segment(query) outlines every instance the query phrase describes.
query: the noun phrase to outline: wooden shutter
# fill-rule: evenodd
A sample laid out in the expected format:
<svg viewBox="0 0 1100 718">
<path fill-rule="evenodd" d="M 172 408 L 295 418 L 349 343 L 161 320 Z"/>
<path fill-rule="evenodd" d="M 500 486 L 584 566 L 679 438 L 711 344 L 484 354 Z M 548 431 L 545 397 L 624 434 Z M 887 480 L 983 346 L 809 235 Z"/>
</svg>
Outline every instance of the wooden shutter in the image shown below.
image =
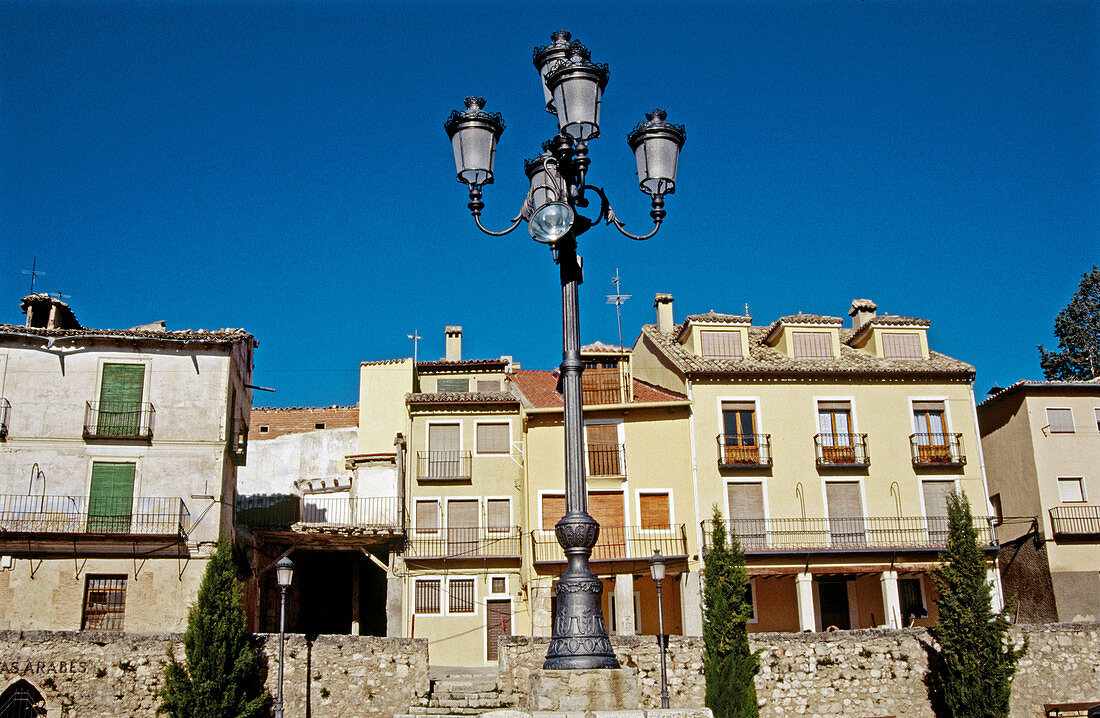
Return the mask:
<svg viewBox="0 0 1100 718">
<path fill-rule="evenodd" d="M 439 518 L 438 501 L 434 500 L 417 500 L 415 508 L 415 519 L 416 533 L 420 533 L 433 534 L 439 531 Z"/>
<path fill-rule="evenodd" d="M 509 425 L 505 423 L 495 423 L 491 424 L 476 424 L 476 449 L 479 454 L 492 453 L 509 453 Z"/>
<path fill-rule="evenodd" d="M 859 482 L 826 482 L 826 493 L 828 506 L 830 538 L 833 545 L 859 545 L 865 542 L 865 530 Z"/>
<path fill-rule="evenodd" d="M 477 380 L 477 392 L 483 393 L 501 392 L 501 380 Z"/>
<path fill-rule="evenodd" d="M 832 349 L 831 334 L 827 332 L 792 332 L 792 338 L 795 358 L 814 359 L 827 359 L 832 358 Z"/>
<path fill-rule="evenodd" d="M 882 338 L 884 358 L 892 359 L 918 360 L 922 358 L 920 339 L 917 334 L 905 333 L 883 333 Z"/>
<path fill-rule="evenodd" d="M 584 404 L 599 404 L 618 403 L 622 401 L 621 374 L 617 361 L 609 360 L 597 362 L 586 362 L 582 374 L 582 400 Z"/>
<path fill-rule="evenodd" d="M 730 520 L 749 519 L 757 520 L 764 518 L 764 512 L 762 484 L 755 483 L 729 483 L 727 489 L 729 502 Z"/>
<path fill-rule="evenodd" d="M 120 463 L 94 462 L 92 466 L 92 477 L 89 495 L 87 531 L 91 532 L 124 533 L 130 531 L 136 465 L 132 463 Z"/>
<path fill-rule="evenodd" d="M 922 486 L 924 497 L 926 520 L 929 528 L 930 538 L 933 544 L 940 545 L 946 541 L 947 535 L 947 496 L 956 489 L 954 481 L 923 481 Z"/>
<path fill-rule="evenodd" d="M 639 502 L 641 529 L 663 529 L 667 530 L 670 526 L 669 494 L 665 493 L 639 494 Z"/>
<path fill-rule="evenodd" d="M 448 556 L 476 556 L 479 543 L 478 538 L 478 518 L 479 508 L 477 499 L 451 500 L 447 502 L 447 516 Z"/>
<path fill-rule="evenodd" d="M 507 499 L 487 499 L 486 503 L 487 523 L 487 531 L 492 532 L 500 533 L 509 531 L 510 511 L 510 501 Z"/>
<path fill-rule="evenodd" d="M 1050 432 L 1055 433 L 1074 433 L 1075 430 L 1072 409 L 1066 408 L 1047 408 L 1046 412 Z"/>
<path fill-rule="evenodd" d="M 700 339 L 702 356 L 706 358 L 725 358 L 738 359 L 742 358 L 740 331 L 700 331 Z"/>
<path fill-rule="evenodd" d="M 104 364 L 103 369 L 97 419 L 97 433 L 106 436 L 138 436 L 141 420 L 141 405 L 145 367 L 140 364 Z"/>
<path fill-rule="evenodd" d="M 593 560 L 604 560 L 625 558 L 626 554 L 624 508 L 624 494 L 620 491 L 588 492 L 588 513 L 600 523 L 599 537 L 592 554 Z"/>
<path fill-rule="evenodd" d="M 542 497 L 541 522 L 542 530 L 553 531 L 557 522 L 564 516 L 565 512 L 566 504 L 564 495 L 551 495 L 545 494 Z"/>
<path fill-rule="evenodd" d="M 439 378 L 437 381 L 437 392 L 460 392 L 464 393 L 469 391 L 469 378 Z"/>
<path fill-rule="evenodd" d="M 588 473 L 592 476 L 617 476 L 622 475 L 618 429 L 618 424 L 587 424 L 585 428 L 588 460 Z"/>
</svg>

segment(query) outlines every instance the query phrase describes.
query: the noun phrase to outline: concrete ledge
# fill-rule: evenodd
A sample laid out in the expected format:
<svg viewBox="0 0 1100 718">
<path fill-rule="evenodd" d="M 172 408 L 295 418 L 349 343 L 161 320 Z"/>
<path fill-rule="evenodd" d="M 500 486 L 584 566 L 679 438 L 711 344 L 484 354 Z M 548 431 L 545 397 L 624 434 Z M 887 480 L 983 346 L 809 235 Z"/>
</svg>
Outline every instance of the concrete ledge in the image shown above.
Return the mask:
<svg viewBox="0 0 1100 718">
<path fill-rule="evenodd" d="M 615 669 L 569 670 L 539 669 L 531 672 L 526 707 L 538 711 L 551 711 L 586 712 L 603 710 L 636 712 L 640 707 L 640 690 L 637 670 L 630 668 Z"/>
<path fill-rule="evenodd" d="M 528 712 L 516 710 L 506 710 L 492 711 L 482 714 L 482 718 L 713 718 L 713 712 L 708 708 L 684 708 L 625 710 L 571 711 L 536 711 Z"/>
</svg>

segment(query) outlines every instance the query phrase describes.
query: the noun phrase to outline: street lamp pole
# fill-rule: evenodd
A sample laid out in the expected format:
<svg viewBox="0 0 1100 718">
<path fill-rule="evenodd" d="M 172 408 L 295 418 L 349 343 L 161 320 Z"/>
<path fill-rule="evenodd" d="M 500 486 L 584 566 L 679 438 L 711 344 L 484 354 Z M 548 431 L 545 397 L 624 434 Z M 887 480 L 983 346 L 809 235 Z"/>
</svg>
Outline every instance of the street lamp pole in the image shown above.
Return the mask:
<svg viewBox="0 0 1100 718">
<path fill-rule="evenodd" d="M 608 66 L 592 63 L 589 51 L 564 31 L 557 31 L 549 45 L 534 50 L 534 63 L 542 80 L 546 111 L 558 117 L 558 134 L 542 143 L 542 153 L 524 164 L 530 185 L 524 203 L 509 227 L 501 231 L 488 230 L 481 224 L 482 187 L 492 183 L 496 144 L 505 127 L 501 115 L 484 111 L 485 100 L 467 96 L 464 110 L 454 111 L 443 126 L 452 142 L 458 181 L 469 186 L 469 209 L 479 230 L 494 236 L 506 236 L 526 220 L 532 238 L 549 246 L 559 267 L 562 292 L 562 360 L 560 371 L 564 414 L 566 514 L 555 524 L 555 534 L 566 556 L 567 568 L 556 584 L 557 607 L 544 669 L 592 669 L 620 667 L 609 640 L 602 610 L 602 581 L 589 569 L 589 560 L 599 535 L 599 524 L 588 512 L 583 455 L 583 424 L 578 287 L 583 279 L 576 238 L 596 224 L 612 224 L 623 235 L 640 240 L 655 236 L 665 217 L 664 196 L 673 193 L 679 152 L 687 136 L 682 125 L 667 124 L 663 110 L 653 110 L 626 137 L 637 162 L 640 190 L 651 197 L 653 229 L 645 235 L 631 234 L 613 211 L 603 189 L 587 184 L 589 141 L 600 137 L 599 117 L 603 91 L 609 80 Z M 587 207 L 586 189 L 600 196 L 600 208 L 595 220 L 580 215 L 576 209 Z"/>
<path fill-rule="evenodd" d="M 665 560 L 657 548 L 650 560 L 651 574 L 656 586 L 658 609 L 658 622 L 660 650 L 661 692 L 661 708 L 669 709 L 669 696 L 667 687 L 666 656 L 665 638 L 663 628 L 663 611 L 661 589 L 663 580 L 665 576 Z"/>
<path fill-rule="evenodd" d="M 280 592 L 279 635 L 279 649 L 277 695 L 273 713 L 275 718 L 284 718 L 283 690 L 284 678 L 285 619 L 287 591 L 292 582 L 295 565 L 289 557 L 283 556 L 276 564 L 276 577 Z"/>
</svg>

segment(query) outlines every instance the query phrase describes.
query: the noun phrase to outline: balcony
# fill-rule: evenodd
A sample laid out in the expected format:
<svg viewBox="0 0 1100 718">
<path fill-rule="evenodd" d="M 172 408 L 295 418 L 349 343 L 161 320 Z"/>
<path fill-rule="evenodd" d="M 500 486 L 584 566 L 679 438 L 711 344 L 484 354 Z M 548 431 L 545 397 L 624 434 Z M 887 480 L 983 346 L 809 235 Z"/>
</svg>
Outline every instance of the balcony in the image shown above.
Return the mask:
<svg viewBox="0 0 1100 718">
<path fill-rule="evenodd" d="M 720 469 L 752 468 L 772 467 L 772 459 L 769 434 L 721 434 L 716 437 L 718 448 L 718 465 Z"/>
<path fill-rule="evenodd" d="M 471 477 L 471 451 L 419 451 L 417 455 L 417 480 L 440 481 L 469 481 Z"/>
<path fill-rule="evenodd" d="M 626 472 L 625 461 L 625 445 L 617 442 L 587 442 L 588 471 L 587 476 L 592 477 L 624 476 Z"/>
<path fill-rule="evenodd" d="M 816 464 L 820 467 L 869 467 L 870 461 L 867 449 L 867 434 L 817 434 L 814 438 L 816 450 Z"/>
<path fill-rule="evenodd" d="M 966 458 L 962 451 L 961 434 L 930 434 L 920 433 L 910 435 L 912 462 L 915 467 L 960 467 L 966 464 Z"/>
<path fill-rule="evenodd" d="M 590 561 L 647 560 L 658 548 L 666 558 L 686 558 L 687 552 L 685 524 L 676 524 L 661 528 L 644 528 L 636 526 L 601 526 L 598 540 L 593 549 Z M 553 531 L 531 531 L 534 563 L 565 563 L 564 553 Z"/>
<path fill-rule="evenodd" d="M 838 519 L 818 518 L 796 519 L 791 518 L 755 519 L 738 519 L 725 521 L 727 531 L 737 536 L 745 553 L 771 553 L 821 551 L 826 552 L 902 550 L 942 550 L 946 545 L 948 521 L 946 517 L 851 517 Z M 974 524 L 981 544 L 991 547 L 997 545 L 991 517 L 974 517 Z M 711 544 L 712 530 L 711 521 L 703 521 L 704 546 Z"/>
<path fill-rule="evenodd" d="M 1049 510 L 1053 534 L 1057 537 L 1100 537 L 1100 506 L 1094 505 L 1080 505 L 1076 506 L 1058 506 Z"/>
<path fill-rule="evenodd" d="M 177 497 L 138 497 L 128 501 L 111 497 L 92 499 L 88 497 L 39 495 L 0 495 L 0 539 L 15 539 L 14 535 L 43 534 L 72 536 L 77 535 L 111 535 L 163 537 L 184 537 L 189 529 L 190 517 L 184 501 Z"/>
<path fill-rule="evenodd" d="M 4 398 L 0 398 L 0 441 L 6 438 L 8 434 L 8 429 L 10 410 L 10 404 L 8 400 Z"/>
<path fill-rule="evenodd" d="M 236 508 L 236 522 L 256 531 L 323 530 L 332 529 L 398 533 L 404 530 L 404 509 L 397 497 L 357 497 L 322 495 L 246 495 L 239 496 Z"/>
<path fill-rule="evenodd" d="M 479 527 L 441 529 L 431 530 L 419 529 L 410 536 L 406 548 L 406 557 L 425 559 L 510 558 L 519 559 L 521 530 L 517 525 L 498 529 Z"/>
<path fill-rule="evenodd" d="M 83 430 L 83 439 L 119 439 L 148 441 L 152 439 L 155 420 L 155 409 L 151 403 L 109 402 L 96 402 L 88 401 L 86 407 Z"/>
</svg>

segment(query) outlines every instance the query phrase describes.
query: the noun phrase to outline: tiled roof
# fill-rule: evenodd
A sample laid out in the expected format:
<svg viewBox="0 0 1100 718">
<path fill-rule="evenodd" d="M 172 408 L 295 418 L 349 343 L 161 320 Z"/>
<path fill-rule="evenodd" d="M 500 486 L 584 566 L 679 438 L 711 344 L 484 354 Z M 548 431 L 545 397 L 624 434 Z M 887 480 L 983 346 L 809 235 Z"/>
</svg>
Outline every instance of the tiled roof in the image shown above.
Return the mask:
<svg viewBox="0 0 1100 718">
<path fill-rule="evenodd" d="M 592 343 L 582 346 L 580 350 L 582 352 L 587 352 L 624 353 L 628 351 L 622 347 L 607 344 L 598 340 Z"/>
<path fill-rule="evenodd" d="M 875 327 L 893 326 L 898 327 L 905 327 L 926 328 L 930 326 L 931 322 L 925 319 L 905 317 L 893 315 L 883 315 L 872 318 L 858 330 L 853 333 L 846 343 L 851 344 L 857 343 L 868 332 Z"/>
<path fill-rule="evenodd" d="M 360 366 L 396 365 L 394 364 L 399 364 L 407 360 L 407 357 L 402 359 L 377 360 L 367 361 L 362 361 Z"/>
<path fill-rule="evenodd" d="M 456 361 L 443 359 L 435 361 L 418 361 L 416 366 L 419 371 L 431 371 L 435 369 L 485 368 L 494 367 L 500 367 L 502 370 L 509 362 L 505 359 L 498 358 L 494 359 L 460 360 Z"/>
<path fill-rule="evenodd" d="M 873 312 L 877 310 L 877 305 L 871 299 L 855 299 L 852 303 L 849 312 L 849 317 L 859 311 L 869 311 Z"/>
<path fill-rule="evenodd" d="M 1080 391 L 1088 393 L 1096 392 L 1100 396 L 1100 377 L 1089 380 L 1044 381 L 1020 380 L 990 396 L 978 404 L 979 407 L 1029 389 L 1040 390 L 1046 389 L 1053 390 Z"/>
<path fill-rule="evenodd" d="M 782 373 L 805 374 L 900 374 L 913 376 L 928 375 L 954 375 L 961 379 L 973 377 L 974 368 L 968 364 L 932 351 L 928 360 L 896 360 L 884 359 L 843 344 L 851 336 L 852 330 L 840 328 L 840 356 L 833 359 L 795 359 L 765 344 L 763 340 L 770 330 L 762 327 L 749 327 L 748 355 L 741 359 L 726 359 L 704 358 L 690 353 L 676 339 L 680 326 L 669 333 L 660 333 L 653 324 L 642 327 L 642 334 L 684 374 L 775 374 Z"/>
<path fill-rule="evenodd" d="M 776 339 L 781 326 L 790 325 L 832 325 L 843 326 L 844 322 L 841 318 L 823 315 L 805 314 L 801 314 L 784 316 L 772 323 L 767 329 L 764 339 L 764 341 L 769 343 Z"/>
<path fill-rule="evenodd" d="M 712 310 L 705 314 L 700 314 L 690 315 L 686 317 L 686 322 L 703 322 L 720 323 L 751 324 L 751 317 L 744 315 L 736 315 L 717 313 Z"/>
<path fill-rule="evenodd" d="M 533 408 L 559 408 L 563 406 L 562 396 L 557 392 L 558 372 L 549 370 L 516 370 L 509 379 L 526 406 Z M 657 403 L 673 401 L 687 401 L 687 396 L 666 390 L 636 379 L 634 383 L 634 404 Z M 590 409 L 599 405 L 590 405 Z"/>
<path fill-rule="evenodd" d="M 408 393 L 405 398 L 407 404 L 436 404 L 459 403 L 465 404 L 484 403 L 519 403 L 518 398 L 511 393 L 506 392 L 446 392 L 424 393 Z"/>
<path fill-rule="evenodd" d="M 254 337 L 243 329 L 197 330 L 155 331 L 133 329 L 117 330 L 83 328 L 78 329 L 51 329 L 0 324 L 0 334 L 16 334 L 46 338 L 70 338 L 74 339 L 93 338 L 147 339 L 153 341 L 216 342 L 235 343 L 249 341 L 255 346 L 259 344 Z"/>
</svg>

